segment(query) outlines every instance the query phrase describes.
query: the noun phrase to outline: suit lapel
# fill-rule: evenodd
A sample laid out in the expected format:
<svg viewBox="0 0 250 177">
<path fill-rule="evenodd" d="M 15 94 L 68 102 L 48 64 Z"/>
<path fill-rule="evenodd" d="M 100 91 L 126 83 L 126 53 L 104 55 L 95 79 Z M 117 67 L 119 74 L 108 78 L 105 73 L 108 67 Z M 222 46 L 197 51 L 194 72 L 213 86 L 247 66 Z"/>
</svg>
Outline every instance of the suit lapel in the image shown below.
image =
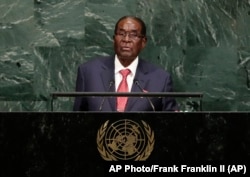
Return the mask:
<svg viewBox="0 0 250 177">
<path fill-rule="evenodd" d="M 143 89 L 144 89 L 146 84 L 147 80 L 145 76 L 148 72 L 148 68 L 144 65 L 142 60 L 139 59 L 139 61 L 135 76 L 134 80 L 137 80 L 142 88 Z M 140 99 L 140 97 L 129 97 L 128 100 L 126 108 L 126 111 L 131 111 L 131 110 L 138 99 Z M 134 81 L 131 89 L 131 92 L 142 92 L 142 91 L 139 87 L 139 86 L 135 84 L 135 83 Z"/>
</svg>

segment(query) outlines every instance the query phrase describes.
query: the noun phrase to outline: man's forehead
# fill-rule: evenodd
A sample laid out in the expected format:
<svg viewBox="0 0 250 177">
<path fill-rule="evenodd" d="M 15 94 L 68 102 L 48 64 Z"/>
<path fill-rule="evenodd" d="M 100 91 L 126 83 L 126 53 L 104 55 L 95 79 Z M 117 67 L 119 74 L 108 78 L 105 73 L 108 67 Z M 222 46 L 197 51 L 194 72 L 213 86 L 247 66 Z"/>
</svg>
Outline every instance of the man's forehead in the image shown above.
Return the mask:
<svg viewBox="0 0 250 177">
<path fill-rule="evenodd" d="M 119 22 L 118 27 L 120 29 L 125 29 L 136 30 L 140 30 L 141 28 L 141 27 L 140 23 L 133 19 L 127 18 L 129 19 L 125 19 Z"/>
</svg>

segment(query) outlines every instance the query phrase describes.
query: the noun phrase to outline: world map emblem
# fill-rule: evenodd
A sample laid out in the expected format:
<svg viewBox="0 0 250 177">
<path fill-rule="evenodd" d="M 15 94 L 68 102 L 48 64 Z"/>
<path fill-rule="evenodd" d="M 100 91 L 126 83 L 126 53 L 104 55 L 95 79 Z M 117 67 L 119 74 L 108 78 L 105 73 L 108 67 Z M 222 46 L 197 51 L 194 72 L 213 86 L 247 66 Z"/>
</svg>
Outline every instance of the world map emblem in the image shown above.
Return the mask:
<svg viewBox="0 0 250 177">
<path fill-rule="evenodd" d="M 133 120 L 127 119 L 122 119 L 109 124 L 109 120 L 102 124 L 100 128 L 97 133 L 97 148 L 101 156 L 104 160 L 111 161 L 125 160 L 144 161 L 148 158 L 153 150 L 155 141 L 154 137 L 154 133 L 149 125 L 144 121 L 137 122 Z"/>
</svg>

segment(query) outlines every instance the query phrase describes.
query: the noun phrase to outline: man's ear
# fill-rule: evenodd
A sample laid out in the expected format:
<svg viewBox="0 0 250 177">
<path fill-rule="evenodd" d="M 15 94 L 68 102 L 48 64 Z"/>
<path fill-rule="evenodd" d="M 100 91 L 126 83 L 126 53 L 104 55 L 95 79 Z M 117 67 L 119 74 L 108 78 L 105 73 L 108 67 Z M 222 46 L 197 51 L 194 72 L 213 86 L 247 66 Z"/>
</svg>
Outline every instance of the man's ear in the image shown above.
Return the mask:
<svg viewBox="0 0 250 177">
<path fill-rule="evenodd" d="M 145 37 L 147 36 L 143 37 L 142 42 L 143 48 L 146 46 L 147 42 L 147 37 Z"/>
</svg>

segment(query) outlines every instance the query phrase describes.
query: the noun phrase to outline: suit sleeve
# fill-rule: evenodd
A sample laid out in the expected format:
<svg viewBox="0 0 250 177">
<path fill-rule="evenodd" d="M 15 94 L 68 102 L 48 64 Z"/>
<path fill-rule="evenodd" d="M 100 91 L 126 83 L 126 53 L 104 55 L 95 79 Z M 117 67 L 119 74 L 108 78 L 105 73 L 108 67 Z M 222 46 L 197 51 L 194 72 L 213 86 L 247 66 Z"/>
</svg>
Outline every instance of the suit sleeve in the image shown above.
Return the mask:
<svg viewBox="0 0 250 177">
<path fill-rule="evenodd" d="M 179 109 L 176 101 L 174 97 L 166 97 L 162 99 L 163 111 L 178 111 Z M 173 92 L 173 84 L 172 79 L 170 74 L 168 74 L 167 78 L 166 76 L 165 85 L 164 92 Z"/>
<path fill-rule="evenodd" d="M 78 69 L 76 83 L 75 91 L 78 92 L 83 92 L 85 91 L 84 76 L 83 69 L 80 67 L 78 67 Z M 87 109 L 87 105 L 86 98 L 84 97 L 75 97 L 74 105 L 73 107 L 73 111 L 86 111 Z"/>
</svg>

